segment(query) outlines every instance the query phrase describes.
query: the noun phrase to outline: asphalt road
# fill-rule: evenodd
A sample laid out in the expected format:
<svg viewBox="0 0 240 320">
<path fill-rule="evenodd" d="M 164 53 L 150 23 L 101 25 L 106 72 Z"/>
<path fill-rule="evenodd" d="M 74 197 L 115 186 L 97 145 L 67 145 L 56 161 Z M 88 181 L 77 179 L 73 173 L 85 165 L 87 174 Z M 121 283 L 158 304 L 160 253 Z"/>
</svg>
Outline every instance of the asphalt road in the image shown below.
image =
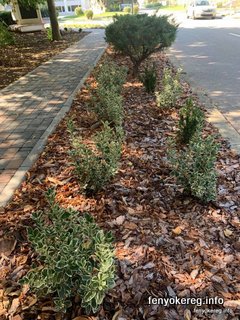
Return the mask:
<svg viewBox="0 0 240 320">
<path fill-rule="evenodd" d="M 176 40 L 170 51 L 170 55 L 178 60 L 189 78 L 195 86 L 207 93 L 214 103 L 216 103 L 219 109 L 236 130 L 240 133 L 240 19 L 227 18 L 211 20 L 196 20 L 186 19 L 185 14 L 181 13 L 176 17 L 180 24 Z"/>
</svg>

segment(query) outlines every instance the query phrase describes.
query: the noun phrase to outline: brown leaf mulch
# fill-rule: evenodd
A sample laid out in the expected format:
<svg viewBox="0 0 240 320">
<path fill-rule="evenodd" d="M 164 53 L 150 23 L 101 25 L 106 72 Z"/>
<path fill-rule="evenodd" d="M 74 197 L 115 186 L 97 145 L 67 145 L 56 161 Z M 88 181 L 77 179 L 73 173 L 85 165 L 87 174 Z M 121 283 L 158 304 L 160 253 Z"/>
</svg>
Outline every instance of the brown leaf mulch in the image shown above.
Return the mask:
<svg viewBox="0 0 240 320">
<path fill-rule="evenodd" d="M 184 93 L 177 106 L 170 110 L 160 110 L 156 105 L 154 95 L 148 95 L 140 82 L 130 76 L 123 89 L 125 113 L 124 129 L 126 134 L 120 166 L 117 175 L 109 185 L 94 198 L 86 198 L 80 190 L 69 155 L 69 138 L 66 128 L 67 123 L 66 119 L 59 124 L 54 134 L 49 137 L 48 144 L 36 163 L 28 173 L 26 180 L 16 192 L 12 201 L 0 215 L 1 228 L 0 257 L 0 313 L 3 319 L 25 320 L 30 319 L 60 319 L 49 297 L 39 300 L 25 288 L 18 286 L 18 280 L 25 274 L 36 257 L 32 251 L 26 237 L 26 226 L 31 225 L 31 212 L 46 207 L 44 193 L 50 187 L 56 187 L 57 199 L 62 206 L 72 206 L 80 212 L 89 211 L 101 227 L 112 231 L 115 238 L 117 271 L 116 287 L 108 293 L 98 314 L 91 317 L 84 317 L 77 299 L 64 319 L 124 320 L 227 319 L 238 320 L 240 313 L 240 241 L 239 237 L 240 169 L 240 158 L 230 150 L 227 143 L 219 135 L 217 139 L 221 144 L 217 163 L 218 179 L 218 197 L 216 202 L 205 205 L 193 198 L 184 196 L 180 186 L 176 185 L 167 160 L 168 139 L 176 134 L 179 108 L 191 93 L 189 86 L 183 82 Z M 90 76 L 87 81 L 88 86 L 83 88 L 77 96 L 68 116 L 73 119 L 81 137 L 88 139 L 95 131 L 96 117 L 86 108 L 89 97 L 89 86 L 94 85 L 94 77 Z M 224 306 L 217 304 L 213 306 L 179 305 L 161 306 L 148 303 L 150 298 L 176 297 L 220 297 L 224 299 Z M 169 64 L 164 54 L 156 54 L 151 58 L 156 62 L 160 79 L 163 67 Z M 120 64 L 129 64 L 128 60 L 113 54 L 109 49 L 107 55 L 111 56 Z M 218 132 L 207 122 L 204 131 L 205 135 Z"/>
<path fill-rule="evenodd" d="M 14 33 L 15 43 L 16 44 L 4 47 L 0 47 L 0 89 L 5 87 L 27 73 L 31 71 L 44 62 L 50 59 L 50 58 L 64 50 L 75 42 L 78 41 L 88 34 L 88 32 L 74 33 L 65 33 L 60 41 L 56 42 L 50 42 L 47 38 L 46 32 L 35 32 L 33 33 Z"/>
</svg>

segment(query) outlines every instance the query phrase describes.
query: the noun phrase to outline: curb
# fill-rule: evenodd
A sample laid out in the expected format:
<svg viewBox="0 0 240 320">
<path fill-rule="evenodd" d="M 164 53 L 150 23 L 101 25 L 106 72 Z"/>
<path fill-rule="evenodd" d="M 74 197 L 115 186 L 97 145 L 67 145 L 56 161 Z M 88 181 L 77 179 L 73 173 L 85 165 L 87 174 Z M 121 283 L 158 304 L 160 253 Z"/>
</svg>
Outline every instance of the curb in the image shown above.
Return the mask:
<svg viewBox="0 0 240 320">
<path fill-rule="evenodd" d="M 182 80 L 188 83 L 191 87 L 193 93 L 196 94 L 201 104 L 203 104 L 207 109 L 208 114 L 207 115 L 207 121 L 208 121 L 218 128 L 219 132 L 225 139 L 229 141 L 231 148 L 235 153 L 240 154 L 240 135 L 230 122 L 226 118 L 221 112 L 218 108 L 218 104 L 213 101 L 208 95 L 207 92 L 202 89 L 198 86 L 194 80 L 190 79 L 190 77 L 184 71 L 181 75 Z M 171 62 L 175 67 L 179 67 L 184 69 L 180 62 L 177 58 L 173 56 L 169 49 L 166 53 Z"/>
<path fill-rule="evenodd" d="M 78 85 L 69 97 L 51 123 L 40 138 L 39 140 L 28 155 L 22 164 L 17 170 L 14 175 L 5 187 L 1 193 L 0 198 L 0 208 L 4 208 L 12 198 L 16 190 L 25 179 L 27 171 L 29 170 L 39 157 L 40 153 L 44 148 L 46 144 L 48 138 L 50 134 L 54 131 L 58 124 L 64 117 L 69 110 L 71 106 L 76 94 L 84 84 L 89 75 L 97 64 L 102 56 L 106 49 L 107 45 L 102 49 L 94 62 L 89 68 L 85 75 L 82 78 Z"/>
</svg>

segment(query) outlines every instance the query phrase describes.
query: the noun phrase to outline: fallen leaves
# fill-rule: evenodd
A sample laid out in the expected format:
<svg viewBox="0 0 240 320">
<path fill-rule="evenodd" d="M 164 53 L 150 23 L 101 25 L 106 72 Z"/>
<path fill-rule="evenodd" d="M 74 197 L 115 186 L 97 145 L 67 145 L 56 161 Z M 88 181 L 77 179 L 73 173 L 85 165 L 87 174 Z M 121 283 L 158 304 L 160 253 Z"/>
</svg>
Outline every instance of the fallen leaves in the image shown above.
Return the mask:
<svg viewBox="0 0 240 320">
<path fill-rule="evenodd" d="M 171 231 L 176 235 L 180 235 L 183 229 L 182 227 L 178 226 L 176 228 Z"/>
<path fill-rule="evenodd" d="M 11 237 L 7 238 L 4 238 L 0 240 L 0 255 L 3 254 L 6 256 L 12 255 L 11 254 L 15 248 L 17 242 L 15 238 Z"/>
<path fill-rule="evenodd" d="M 228 229 L 226 229 L 223 231 L 225 236 L 228 237 L 230 237 L 233 233 L 234 232 Z"/>
</svg>

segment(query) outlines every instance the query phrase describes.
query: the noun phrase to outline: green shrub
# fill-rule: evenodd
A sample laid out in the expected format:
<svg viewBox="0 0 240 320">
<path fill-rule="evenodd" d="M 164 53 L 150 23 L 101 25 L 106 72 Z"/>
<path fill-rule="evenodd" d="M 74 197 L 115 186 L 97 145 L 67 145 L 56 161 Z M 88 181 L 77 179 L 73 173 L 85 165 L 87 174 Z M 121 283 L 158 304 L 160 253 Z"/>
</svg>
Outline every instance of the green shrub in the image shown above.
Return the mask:
<svg viewBox="0 0 240 320">
<path fill-rule="evenodd" d="M 93 19 L 93 12 L 90 8 L 89 10 L 85 10 L 85 12 L 84 13 L 88 20 L 89 18 L 90 20 Z"/>
<path fill-rule="evenodd" d="M 76 7 L 74 11 L 76 16 L 80 16 L 84 14 L 84 13 L 81 6 L 77 6 L 79 7 Z"/>
<path fill-rule="evenodd" d="M 28 283 L 34 292 L 41 297 L 48 295 L 54 296 L 56 308 L 61 311 L 65 311 L 67 307 L 70 307 L 72 299 L 78 294 L 81 299 L 81 304 L 85 309 L 87 313 L 91 312 L 96 312 L 99 306 L 102 302 L 108 289 L 114 285 L 115 272 L 114 259 L 114 253 L 111 234 L 103 232 L 94 222 L 91 216 L 87 214 L 82 214 L 70 208 L 69 209 L 61 208 L 55 201 L 55 193 L 50 189 L 47 194 L 48 203 L 50 207 L 48 211 L 34 213 L 32 218 L 36 226 L 28 230 L 28 237 L 42 264 L 32 268 L 21 282 Z"/>
<path fill-rule="evenodd" d="M 110 88 L 114 91 L 121 93 L 122 87 L 124 83 L 126 80 L 127 72 L 127 68 L 121 67 L 120 67 L 112 61 L 108 60 L 106 60 L 100 67 L 95 74 L 96 80 L 97 81 L 99 86 L 106 89 L 107 90 Z"/>
<path fill-rule="evenodd" d="M 123 13 L 124 12 L 129 14 L 131 11 L 131 7 L 124 7 L 123 9 Z"/>
<path fill-rule="evenodd" d="M 133 64 L 133 74 L 137 75 L 141 63 L 150 55 L 157 50 L 159 51 L 170 46 L 175 39 L 177 29 L 177 25 L 173 22 L 168 22 L 168 16 L 149 16 L 146 14 L 138 14 L 136 15 L 123 15 L 114 17 L 114 22 L 107 26 L 105 31 L 106 37 L 106 41 L 114 47 L 118 51 L 130 57 Z"/>
<path fill-rule="evenodd" d="M 0 13 L 0 23 L 2 23 L 6 25 L 7 26 L 17 23 L 13 20 L 11 13 L 12 12 L 7 11 L 3 11 L 1 12 Z"/>
<path fill-rule="evenodd" d="M 138 14 L 139 12 L 139 6 L 138 5 L 134 5 L 133 8 L 133 14 Z"/>
<path fill-rule="evenodd" d="M 163 75 L 162 84 L 162 91 L 158 92 L 156 92 L 156 101 L 158 106 L 162 108 L 166 108 L 173 107 L 180 96 L 182 92 L 182 89 L 181 84 L 179 78 L 180 74 L 180 70 L 179 69 L 175 75 L 171 68 L 165 68 Z"/>
<path fill-rule="evenodd" d="M 204 123 L 204 114 L 202 110 L 197 106 L 193 103 L 193 101 L 190 97 L 186 102 L 185 106 L 180 109 L 179 130 L 178 135 L 180 143 L 186 144 L 190 143 L 189 142 L 194 136 L 197 132 L 201 131 L 202 128 Z"/>
<path fill-rule="evenodd" d="M 52 28 L 51 27 L 47 27 L 46 30 L 47 34 L 47 38 L 49 41 L 53 41 Z"/>
<path fill-rule="evenodd" d="M 118 93 L 110 88 L 108 89 L 103 88 L 105 87 L 99 86 L 92 97 L 92 102 L 91 106 L 92 110 L 96 113 L 99 120 L 104 121 L 108 121 L 111 125 L 116 126 L 120 126 L 122 125 L 123 117 L 123 107 L 122 96 Z"/>
<path fill-rule="evenodd" d="M 123 114 L 123 106 L 121 92 L 124 81 L 125 83 L 127 73 L 127 69 L 122 67 L 117 66 L 116 64 L 108 60 L 103 63 L 100 67 L 95 74 L 98 85 L 95 91 L 92 92 L 92 102 L 91 107 L 101 121 L 108 121 L 111 125 L 118 126 L 122 126 Z"/>
<path fill-rule="evenodd" d="M 108 123 L 104 123 L 103 130 L 97 133 L 94 138 L 95 144 L 92 148 L 83 143 L 81 139 L 77 138 L 72 131 L 71 135 L 72 147 L 70 154 L 74 162 L 75 170 L 81 184 L 87 195 L 91 195 L 96 193 L 104 187 L 116 173 L 121 155 L 121 147 L 123 135 L 122 128 L 120 127 L 116 128 L 115 130 L 109 127 Z"/>
<path fill-rule="evenodd" d="M 140 76 L 140 79 L 144 86 L 147 92 L 150 93 L 154 92 L 156 86 L 157 78 L 156 66 L 153 64 L 150 68 L 149 66 L 144 69 L 144 73 Z"/>
<path fill-rule="evenodd" d="M 204 202 L 208 202 L 216 199 L 216 188 L 217 176 L 215 168 L 215 162 L 219 146 L 212 135 L 204 139 L 200 135 L 196 135 L 183 150 L 178 151 L 174 145 L 170 146 L 169 157 L 173 171 L 178 183 L 183 187 L 185 191 L 195 196 Z"/>
<path fill-rule="evenodd" d="M 5 46 L 14 44 L 15 42 L 13 34 L 9 31 L 8 30 L 6 26 L 2 23 L 0 23 L 0 47 L 4 47 Z"/>
</svg>

